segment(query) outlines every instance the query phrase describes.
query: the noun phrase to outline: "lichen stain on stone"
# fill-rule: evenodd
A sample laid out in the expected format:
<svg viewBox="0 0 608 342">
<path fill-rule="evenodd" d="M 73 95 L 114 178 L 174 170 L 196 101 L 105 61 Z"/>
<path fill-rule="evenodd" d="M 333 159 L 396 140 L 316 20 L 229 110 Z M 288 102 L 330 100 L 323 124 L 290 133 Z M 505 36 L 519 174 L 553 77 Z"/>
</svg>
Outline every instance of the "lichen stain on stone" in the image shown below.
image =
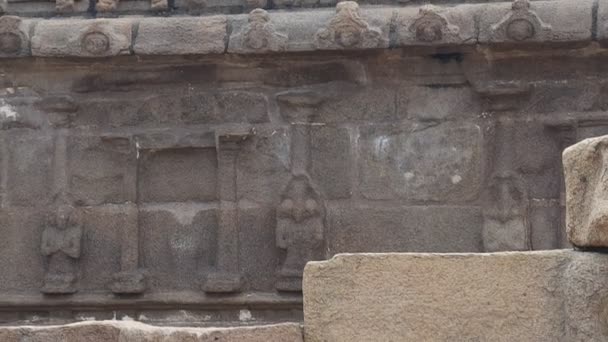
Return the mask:
<svg viewBox="0 0 608 342">
<path fill-rule="evenodd" d="M 11 121 L 16 121 L 18 117 L 18 114 L 11 105 L 10 105 L 4 100 L 0 99 L 0 119 L 2 122 Z"/>
</svg>

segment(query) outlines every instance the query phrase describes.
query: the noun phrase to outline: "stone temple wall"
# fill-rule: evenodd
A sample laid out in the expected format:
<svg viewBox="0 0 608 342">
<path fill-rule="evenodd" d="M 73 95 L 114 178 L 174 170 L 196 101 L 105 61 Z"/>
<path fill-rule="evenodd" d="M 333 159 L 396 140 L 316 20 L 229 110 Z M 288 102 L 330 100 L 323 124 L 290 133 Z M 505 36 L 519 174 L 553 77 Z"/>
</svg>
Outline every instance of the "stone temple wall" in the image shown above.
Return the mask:
<svg viewBox="0 0 608 342">
<path fill-rule="evenodd" d="M 603 43 L 607 33 L 607 1 L 434 2 L 434 7 L 414 1 L 354 2 L 309 1 L 229 1 L 147 3 L 139 0 L 113 3 L 7 1 L 0 21 L 0 182 L 0 323 L 51 323 L 127 316 L 148 323 L 206 325 L 294 321 L 302 319 L 301 275 L 305 263 L 346 252 L 470 252 L 553 249 L 568 246 L 563 220 L 565 204 L 560 152 L 582 138 L 608 133 L 608 74 Z"/>
</svg>

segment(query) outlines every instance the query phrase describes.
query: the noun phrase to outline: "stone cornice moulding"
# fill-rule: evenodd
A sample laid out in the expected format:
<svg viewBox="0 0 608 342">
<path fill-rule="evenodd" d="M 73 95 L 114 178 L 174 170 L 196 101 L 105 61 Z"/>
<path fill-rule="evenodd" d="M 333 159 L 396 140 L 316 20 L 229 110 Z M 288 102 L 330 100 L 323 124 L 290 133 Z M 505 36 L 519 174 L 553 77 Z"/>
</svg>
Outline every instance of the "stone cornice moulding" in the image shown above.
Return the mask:
<svg viewBox="0 0 608 342">
<path fill-rule="evenodd" d="M 267 11 L 257 8 L 249 14 L 204 16 L 132 17 L 90 19 L 66 18 L 43 19 L 8 16 L 0 17 L 0 57 L 108 57 L 122 55 L 198 55 L 232 53 L 237 54 L 260 54 L 284 52 L 300 52 L 326 50 L 355 50 L 397 48 L 419 46 L 451 46 L 508 44 L 506 46 L 579 43 L 590 43 L 596 36 L 601 39 L 607 36 L 608 6 L 602 2 L 597 12 L 598 22 L 594 25 L 593 0 L 567 0 L 537 1 L 517 0 L 513 2 L 435 6 L 431 5 L 398 7 L 376 6 L 361 6 L 351 1 L 342 2 L 335 8 L 310 9 L 302 11 Z M 591 33 L 595 26 L 599 29 L 597 35 Z"/>
</svg>

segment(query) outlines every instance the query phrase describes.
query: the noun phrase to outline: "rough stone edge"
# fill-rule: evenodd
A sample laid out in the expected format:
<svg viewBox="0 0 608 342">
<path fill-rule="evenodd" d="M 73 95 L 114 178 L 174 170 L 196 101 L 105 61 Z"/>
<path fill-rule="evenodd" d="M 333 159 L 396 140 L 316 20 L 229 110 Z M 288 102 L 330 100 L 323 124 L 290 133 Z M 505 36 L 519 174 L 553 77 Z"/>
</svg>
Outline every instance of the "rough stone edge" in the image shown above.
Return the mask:
<svg viewBox="0 0 608 342">
<path fill-rule="evenodd" d="M 25 337 L 32 338 L 41 333 L 40 337 L 45 338 L 62 335 L 63 332 L 69 331 L 69 337 L 78 337 L 78 331 L 82 331 L 88 334 L 92 331 L 98 329 L 106 333 L 110 332 L 117 336 L 116 342 L 122 341 L 130 336 L 140 338 L 147 335 L 156 337 L 160 336 L 167 337 L 176 333 L 191 334 L 193 338 L 204 340 L 208 338 L 219 338 L 223 340 L 255 333 L 260 337 L 268 336 L 282 341 L 302 341 L 303 332 L 300 323 L 285 323 L 232 327 L 204 327 L 206 328 L 154 326 L 134 321 L 92 321 L 74 323 L 63 325 L 39 326 L 30 325 L 18 326 L 0 326 L 0 338 L 7 338 L 9 342 L 13 338 Z"/>
<path fill-rule="evenodd" d="M 214 49 L 187 52 L 187 54 L 265 54 L 281 52 L 300 52 L 326 50 L 362 50 L 426 46 L 437 47 L 447 46 L 458 47 L 481 45 L 504 45 L 508 48 L 515 49 L 525 46 L 532 47 L 547 45 L 587 44 L 606 37 L 602 34 L 597 34 L 596 29 L 605 27 L 608 17 L 598 16 L 593 0 L 581 0 L 575 8 L 569 0 L 559 0 L 548 2 L 532 2 L 530 7 L 532 22 L 538 17 L 550 31 L 523 41 L 514 40 L 495 32 L 510 19 L 511 2 L 476 4 L 460 4 L 453 6 L 410 6 L 406 7 L 358 6 L 358 14 L 367 28 L 362 29 L 364 34 L 372 33 L 377 36 L 377 42 L 366 40 L 351 45 L 319 42 L 319 35 L 327 32 L 337 15 L 338 8 L 323 8 L 292 12 L 279 11 L 267 12 L 269 21 L 272 25 L 274 38 L 288 40 L 271 46 L 241 46 L 242 36 L 248 25 L 248 15 L 239 14 L 222 16 L 226 21 L 224 38 L 213 43 Z M 119 24 L 129 19 L 136 28 L 142 23 L 159 27 L 183 17 L 168 17 L 77 19 L 22 19 L 25 25 L 34 27 L 33 32 L 28 38 L 29 42 L 36 37 L 38 22 L 62 20 L 69 26 L 71 20 L 77 20 L 80 26 L 85 19 L 92 26 L 103 20 L 111 31 L 112 24 Z M 146 49 L 138 51 L 135 47 L 142 44 L 142 36 L 133 34 L 128 55 L 181 55 L 179 45 L 173 52 L 170 46 L 161 46 L 158 51 Z M 105 58 L 111 56 L 93 56 L 67 50 L 64 56 L 36 54 L 41 57 L 90 57 Z M 575 28 L 568 22 L 561 23 L 556 20 L 573 16 L 584 18 L 588 15 L 588 19 Z M 188 17 L 188 22 L 205 26 L 213 16 Z M 31 54 L 2 54 L 4 58 L 27 57 Z M 476 34 L 470 35 L 472 23 Z M 467 32 L 466 36 L 459 36 L 459 32 Z M 155 47 L 154 40 L 149 46 Z M 145 39 L 155 39 L 153 35 Z M 600 6 L 601 13 L 605 6 Z"/>
</svg>

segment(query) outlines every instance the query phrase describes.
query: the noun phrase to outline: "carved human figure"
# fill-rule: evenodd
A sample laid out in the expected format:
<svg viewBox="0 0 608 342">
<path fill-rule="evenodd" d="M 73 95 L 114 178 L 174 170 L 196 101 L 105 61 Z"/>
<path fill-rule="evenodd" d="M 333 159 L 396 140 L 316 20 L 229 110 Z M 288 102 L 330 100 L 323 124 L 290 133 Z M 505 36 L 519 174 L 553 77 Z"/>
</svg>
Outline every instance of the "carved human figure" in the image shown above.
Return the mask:
<svg viewBox="0 0 608 342">
<path fill-rule="evenodd" d="M 483 238 L 485 251 L 526 250 L 530 249 L 530 242 L 528 222 L 527 218 L 528 204 L 528 197 L 525 188 L 520 180 L 512 172 L 506 172 L 495 175 L 489 187 L 490 193 L 489 207 L 484 209 L 484 217 Z"/>
<path fill-rule="evenodd" d="M 286 251 L 285 258 L 278 274 L 279 278 L 276 289 L 287 291 L 301 291 L 301 279 L 304 267 L 307 262 L 313 260 L 318 260 L 323 257 L 324 228 L 325 210 L 319 194 L 312 186 L 307 176 L 303 175 L 298 175 L 293 177 L 283 193 L 282 201 L 277 210 L 276 242 L 278 247 Z"/>
<path fill-rule="evenodd" d="M 353 1 L 344 1 L 337 4 L 336 9 L 336 14 L 332 19 L 326 28 L 319 29 L 315 36 L 315 43 L 318 49 L 370 48 L 383 47 L 388 47 L 388 40 L 382 36 L 382 31 L 378 28 L 370 27 L 367 21 L 362 18 L 359 12 L 359 5 Z"/>
<path fill-rule="evenodd" d="M 76 272 L 77 261 L 80 257 L 81 253 L 82 226 L 79 218 L 72 207 L 65 206 L 58 209 L 56 214 L 52 215 L 48 221 L 48 226 L 43 230 L 41 245 L 41 253 L 48 259 L 48 267 L 42 290 L 43 293 L 52 294 L 67 294 L 77 292 L 75 285 L 77 279 Z"/>
</svg>

